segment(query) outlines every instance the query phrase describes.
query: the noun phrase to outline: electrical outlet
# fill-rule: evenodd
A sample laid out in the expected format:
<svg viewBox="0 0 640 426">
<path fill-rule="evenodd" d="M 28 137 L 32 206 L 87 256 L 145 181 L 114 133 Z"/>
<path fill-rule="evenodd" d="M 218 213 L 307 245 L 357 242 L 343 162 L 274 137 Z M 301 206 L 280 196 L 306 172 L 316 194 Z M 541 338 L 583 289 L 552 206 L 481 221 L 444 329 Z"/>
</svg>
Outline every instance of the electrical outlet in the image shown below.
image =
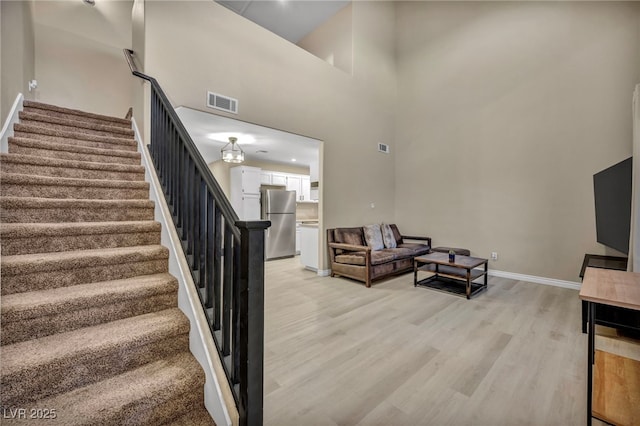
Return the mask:
<svg viewBox="0 0 640 426">
<path fill-rule="evenodd" d="M 491 259 L 495 261 L 499 260 L 498 259 L 498 253 L 496 252 L 492 252 L 491 255 Z"/>
</svg>

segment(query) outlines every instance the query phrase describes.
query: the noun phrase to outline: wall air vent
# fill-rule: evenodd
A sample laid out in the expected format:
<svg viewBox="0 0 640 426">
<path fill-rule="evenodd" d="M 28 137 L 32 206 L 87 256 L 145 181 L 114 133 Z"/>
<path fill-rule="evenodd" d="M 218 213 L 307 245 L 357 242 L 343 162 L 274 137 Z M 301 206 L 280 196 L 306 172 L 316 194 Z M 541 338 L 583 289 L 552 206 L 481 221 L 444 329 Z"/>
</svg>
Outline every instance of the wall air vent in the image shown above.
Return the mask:
<svg viewBox="0 0 640 426">
<path fill-rule="evenodd" d="M 213 108 L 236 114 L 238 113 L 238 100 L 226 96 L 211 92 L 207 92 L 207 106 Z"/>
<path fill-rule="evenodd" d="M 379 143 L 378 146 L 378 151 L 384 153 L 388 154 L 390 152 L 390 148 L 389 145 L 381 143 Z"/>
</svg>

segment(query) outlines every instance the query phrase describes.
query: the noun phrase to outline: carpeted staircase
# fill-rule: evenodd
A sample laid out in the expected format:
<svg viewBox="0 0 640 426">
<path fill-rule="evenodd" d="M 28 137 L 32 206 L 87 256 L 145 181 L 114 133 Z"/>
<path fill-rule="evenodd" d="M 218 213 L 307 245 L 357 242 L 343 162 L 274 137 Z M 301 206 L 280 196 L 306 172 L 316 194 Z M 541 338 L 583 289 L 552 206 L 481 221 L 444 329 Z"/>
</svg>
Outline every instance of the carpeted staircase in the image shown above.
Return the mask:
<svg viewBox="0 0 640 426">
<path fill-rule="evenodd" d="M 203 403 L 204 372 L 189 351 L 189 322 L 177 307 L 178 281 L 168 273 L 168 250 L 160 244 L 160 224 L 154 221 L 154 203 L 149 200 L 149 188 L 129 120 L 104 116 L 33 102 L 25 101 L 19 124 L 14 124 L 14 137 L 9 139 L 9 153 L 0 154 L 0 243 L 1 247 L 0 414 L 3 425 L 21 422 L 37 423 L 31 417 L 55 417 L 56 421 L 41 419 L 43 424 L 213 425 Z"/>
</svg>

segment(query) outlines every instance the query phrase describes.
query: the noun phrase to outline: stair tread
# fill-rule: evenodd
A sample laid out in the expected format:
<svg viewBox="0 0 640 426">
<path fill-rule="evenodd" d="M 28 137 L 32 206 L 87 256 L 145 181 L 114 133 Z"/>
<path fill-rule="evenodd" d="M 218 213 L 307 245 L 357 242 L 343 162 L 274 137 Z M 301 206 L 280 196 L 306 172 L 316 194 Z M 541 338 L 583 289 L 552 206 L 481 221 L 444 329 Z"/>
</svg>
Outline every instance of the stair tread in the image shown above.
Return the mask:
<svg viewBox="0 0 640 426">
<path fill-rule="evenodd" d="M 123 319 L 39 338 L 0 347 L 3 363 L 1 374 L 3 378 L 12 376 L 47 365 L 59 364 L 66 359 L 73 359 L 84 356 L 95 356 L 117 346 L 144 345 L 151 340 L 189 332 L 189 321 L 177 307 Z"/>
<path fill-rule="evenodd" d="M 14 237 L 25 238 L 33 236 L 90 235 L 120 233 L 155 232 L 161 232 L 161 226 L 159 222 L 149 221 L 95 222 L 47 223 L 0 223 L 0 238 L 10 238 Z"/>
<path fill-rule="evenodd" d="M 140 165 L 133 165 L 118 163 L 93 162 L 76 160 L 61 159 L 49 157 L 44 157 L 12 153 L 1 153 L 0 159 L 3 163 L 12 162 L 24 164 L 41 165 L 48 165 L 71 168 L 81 168 L 95 170 L 128 172 L 144 174 L 144 166 Z"/>
<path fill-rule="evenodd" d="M 108 135 L 94 134 L 68 130 L 59 129 L 55 129 L 33 123 L 14 123 L 14 133 L 19 137 L 23 137 L 31 139 L 36 139 L 40 136 L 47 136 L 71 139 L 82 141 L 110 143 L 117 145 L 136 145 L 137 143 L 133 137 L 122 135 L 122 137 L 115 134 Z"/>
<path fill-rule="evenodd" d="M 125 279 L 97 282 L 86 284 L 13 294 L 3 296 L 1 301 L 2 307 L 2 321 L 17 321 L 40 316 L 56 314 L 63 307 L 67 311 L 73 308 L 85 308 L 129 300 L 133 298 L 177 291 L 177 281 L 169 272 L 156 274 L 139 276 Z"/>
<path fill-rule="evenodd" d="M 25 100 L 23 104 L 24 108 L 31 108 L 45 110 L 50 110 L 78 116 L 115 122 L 130 125 L 131 121 L 123 118 L 106 115 L 87 112 L 80 110 L 35 101 Z"/>
<path fill-rule="evenodd" d="M 39 272 L 60 270 L 68 267 L 101 266 L 113 264 L 130 263 L 139 262 L 144 260 L 168 258 L 168 249 L 160 245 L 152 245 L 148 246 L 139 246 L 67 251 L 63 252 L 40 253 L 3 256 L 0 262 L 4 276 L 9 276 Z"/>
<path fill-rule="evenodd" d="M 48 198 L 26 197 L 2 196 L 0 199 L 2 207 L 27 208 L 91 208 L 116 209 L 125 207 L 132 208 L 154 208 L 154 202 L 150 200 L 113 200 L 91 199 L 58 199 Z"/>
<path fill-rule="evenodd" d="M 49 116 L 48 115 L 32 111 L 20 111 L 19 116 L 21 122 L 29 121 L 50 124 L 78 129 L 79 133 L 83 131 L 79 129 L 92 130 L 111 133 L 120 135 L 133 136 L 135 132 L 130 128 L 125 128 L 121 126 L 115 126 L 107 124 L 100 124 L 84 121 L 79 116 L 79 119 L 64 118 Z"/>
<path fill-rule="evenodd" d="M 0 183 L 5 184 L 39 185 L 58 186 L 75 186 L 86 187 L 109 188 L 122 188 L 145 189 L 149 189 L 149 184 L 144 181 L 133 181 L 105 179 L 91 179 L 75 178 L 57 177 L 11 173 L 0 173 Z"/>
<path fill-rule="evenodd" d="M 105 424 L 105 418 L 108 424 L 143 424 L 150 423 L 135 417 L 138 411 L 169 404 L 180 394 L 193 393 L 193 389 L 203 385 L 205 380 L 192 372 L 202 370 L 192 354 L 185 351 L 123 373 L 119 375 L 63 394 L 38 401 L 34 406 L 43 407 L 56 407 L 57 423 L 68 425 L 91 424 Z"/>
<path fill-rule="evenodd" d="M 37 139 L 24 138 L 20 137 L 9 137 L 9 143 L 27 147 L 38 148 L 53 151 L 63 151 L 81 154 L 103 155 L 103 156 L 132 158 L 137 159 L 141 158 L 141 154 L 136 151 L 130 151 L 114 149 L 106 149 L 60 143 L 54 142 L 41 141 Z"/>
</svg>

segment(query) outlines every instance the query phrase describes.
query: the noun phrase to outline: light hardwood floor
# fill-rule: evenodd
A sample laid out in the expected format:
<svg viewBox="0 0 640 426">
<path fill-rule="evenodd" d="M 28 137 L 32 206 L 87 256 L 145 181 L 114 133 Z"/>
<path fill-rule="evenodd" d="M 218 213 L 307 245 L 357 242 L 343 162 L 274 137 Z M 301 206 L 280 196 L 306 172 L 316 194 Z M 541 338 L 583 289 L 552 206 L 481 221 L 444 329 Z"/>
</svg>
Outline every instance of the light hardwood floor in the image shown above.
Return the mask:
<svg viewBox="0 0 640 426">
<path fill-rule="evenodd" d="M 375 283 L 369 290 L 361 283 L 341 278 L 318 277 L 315 273 L 302 269 L 297 258 L 267 262 L 265 300 L 265 383 L 264 420 L 267 425 L 580 425 L 586 424 L 586 335 L 581 334 L 578 291 L 493 277 L 489 277 L 489 289 L 471 300 L 413 286 L 413 274 L 407 274 Z"/>
</svg>

